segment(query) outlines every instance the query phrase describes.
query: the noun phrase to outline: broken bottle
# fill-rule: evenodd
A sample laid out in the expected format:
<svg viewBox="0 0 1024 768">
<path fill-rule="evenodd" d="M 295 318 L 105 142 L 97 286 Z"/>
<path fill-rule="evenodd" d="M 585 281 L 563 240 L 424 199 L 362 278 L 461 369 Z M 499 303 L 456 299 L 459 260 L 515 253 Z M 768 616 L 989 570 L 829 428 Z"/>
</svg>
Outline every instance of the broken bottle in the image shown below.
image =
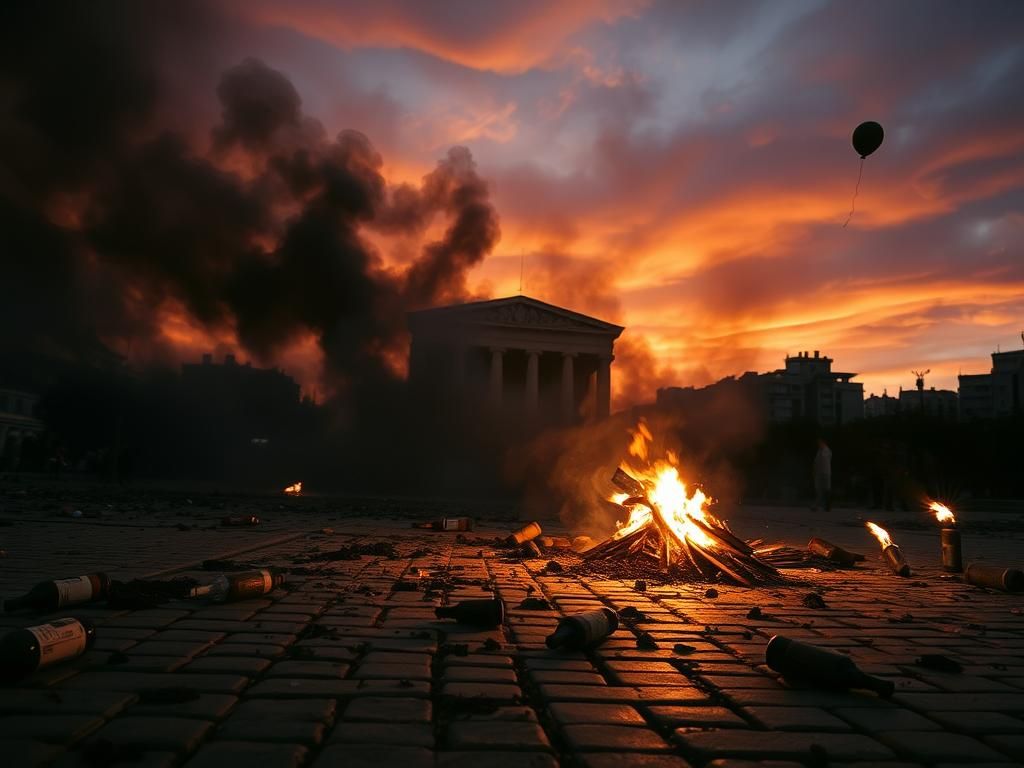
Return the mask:
<svg viewBox="0 0 1024 768">
<path fill-rule="evenodd" d="M 561 618 L 554 632 L 546 638 L 546 644 L 550 649 L 581 650 L 601 643 L 618 628 L 618 615 L 607 607 Z"/>
<path fill-rule="evenodd" d="M 873 691 L 885 698 L 891 697 L 895 689 L 894 682 L 865 674 L 850 657 L 806 643 L 777 635 L 772 637 L 766 648 L 765 659 L 767 665 L 788 679 L 805 682 L 822 688 L 845 689 L 864 689 Z"/>
</svg>

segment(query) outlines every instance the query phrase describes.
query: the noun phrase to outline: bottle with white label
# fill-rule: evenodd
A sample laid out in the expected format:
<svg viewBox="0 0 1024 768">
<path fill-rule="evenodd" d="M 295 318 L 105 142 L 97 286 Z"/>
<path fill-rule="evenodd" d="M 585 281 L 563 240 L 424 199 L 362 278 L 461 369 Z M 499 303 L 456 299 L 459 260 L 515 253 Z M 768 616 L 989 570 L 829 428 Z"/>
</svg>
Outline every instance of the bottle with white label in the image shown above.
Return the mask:
<svg viewBox="0 0 1024 768">
<path fill-rule="evenodd" d="M 110 579 L 105 573 L 93 573 L 82 576 L 43 582 L 35 586 L 23 596 L 4 601 L 4 611 L 9 612 L 28 609 L 37 612 L 48 612 L 69 606 L 97 601 L 105 598 L 109 595 Z"/>
<path fill-rule="evenodd" d="M 267 594 L 285 582 L 284 574 L 275 573 L 268 569 L 232 574 L 223 574 L 207 585 L 202 585 L 191 590 L 190 597 L 201 597 L 206 596 L 218 601 L 236 601 L 257 598 Z"/>
<path fill-rule="evenodd" d="M 0 681 L 7 683 L 23 679 L 41 668 L 79 656 L 92 646 L 95 639 L 94 625 L 88 619 L 62 618 L 46 624 L 11 631 L 0 639 Z"/>
</svg>

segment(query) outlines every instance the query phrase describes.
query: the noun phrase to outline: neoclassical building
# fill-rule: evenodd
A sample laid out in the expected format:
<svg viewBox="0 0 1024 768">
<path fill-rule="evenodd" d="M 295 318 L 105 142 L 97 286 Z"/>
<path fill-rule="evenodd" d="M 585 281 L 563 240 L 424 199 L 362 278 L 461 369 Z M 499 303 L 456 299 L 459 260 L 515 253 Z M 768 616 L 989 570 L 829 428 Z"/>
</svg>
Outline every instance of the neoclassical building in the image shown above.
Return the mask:
<svg viewBox="0 0 1024 768">
<path fill-rule="evenodd" d="M 524 296 L 513 297 L 414 311 L 407 316 L 412 337 L 409 366 L 409 385 L 418 396 L 440 409 L 481 410 L 529 426 L 577 423 L 587 416 L 606 417 L 610 409 L 613 344 L 622 332 L 623 327 Z"/>
</svg>

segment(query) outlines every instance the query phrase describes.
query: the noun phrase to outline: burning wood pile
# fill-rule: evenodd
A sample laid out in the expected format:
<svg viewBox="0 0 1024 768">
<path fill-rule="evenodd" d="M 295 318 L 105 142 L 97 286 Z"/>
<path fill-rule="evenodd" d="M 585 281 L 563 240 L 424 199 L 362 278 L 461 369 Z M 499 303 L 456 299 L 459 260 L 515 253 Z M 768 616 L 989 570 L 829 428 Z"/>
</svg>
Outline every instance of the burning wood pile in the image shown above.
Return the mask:
<svg viewBox="0 0 1024 768">
<path fill-rule="evenodd" d="M 620 506 L 628 516 L 611 537 L 586 552 L 584 558 L 589 561 L 604 560 L 638 562 L 683 579 L 703 581 L 721 581 L 750 586 L 784 581 L 777 570 L 757 557 L 753 547 L 734 535 L 725 523 L 717 519 L 706 510 L 707 497 L 699 488 L 689 493 L 678 472 L 676 457 L 668 451 L 667 460 L 654 462 L 642 470 L 629 466 L 619 466 L 611 481 L 620 491 L 610 500 Z M 646 462 L 648 444 L 652 437 L 645 424 L 641 423 L 634 434 L 629 454 Z"/>
</svg>

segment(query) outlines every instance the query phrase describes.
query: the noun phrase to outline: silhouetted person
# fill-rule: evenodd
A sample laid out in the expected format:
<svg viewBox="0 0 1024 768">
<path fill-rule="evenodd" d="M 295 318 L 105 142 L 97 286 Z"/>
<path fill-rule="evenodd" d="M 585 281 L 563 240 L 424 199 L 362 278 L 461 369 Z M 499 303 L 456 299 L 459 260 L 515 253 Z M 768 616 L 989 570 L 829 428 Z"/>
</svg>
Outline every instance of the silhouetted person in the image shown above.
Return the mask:
<svg viewBox="0 0 1024 768">
<path fill-rule="evenodd" d="M 818 443 L 818 449 L 813 462 L 813 472 L 815 492 L 815 500 L 812 509 L 816 511 L 820 507 L 829 512 L 831 508 L 831 468 L 832 452 L 824 440 L 819 438 Z"/>
</svg>

